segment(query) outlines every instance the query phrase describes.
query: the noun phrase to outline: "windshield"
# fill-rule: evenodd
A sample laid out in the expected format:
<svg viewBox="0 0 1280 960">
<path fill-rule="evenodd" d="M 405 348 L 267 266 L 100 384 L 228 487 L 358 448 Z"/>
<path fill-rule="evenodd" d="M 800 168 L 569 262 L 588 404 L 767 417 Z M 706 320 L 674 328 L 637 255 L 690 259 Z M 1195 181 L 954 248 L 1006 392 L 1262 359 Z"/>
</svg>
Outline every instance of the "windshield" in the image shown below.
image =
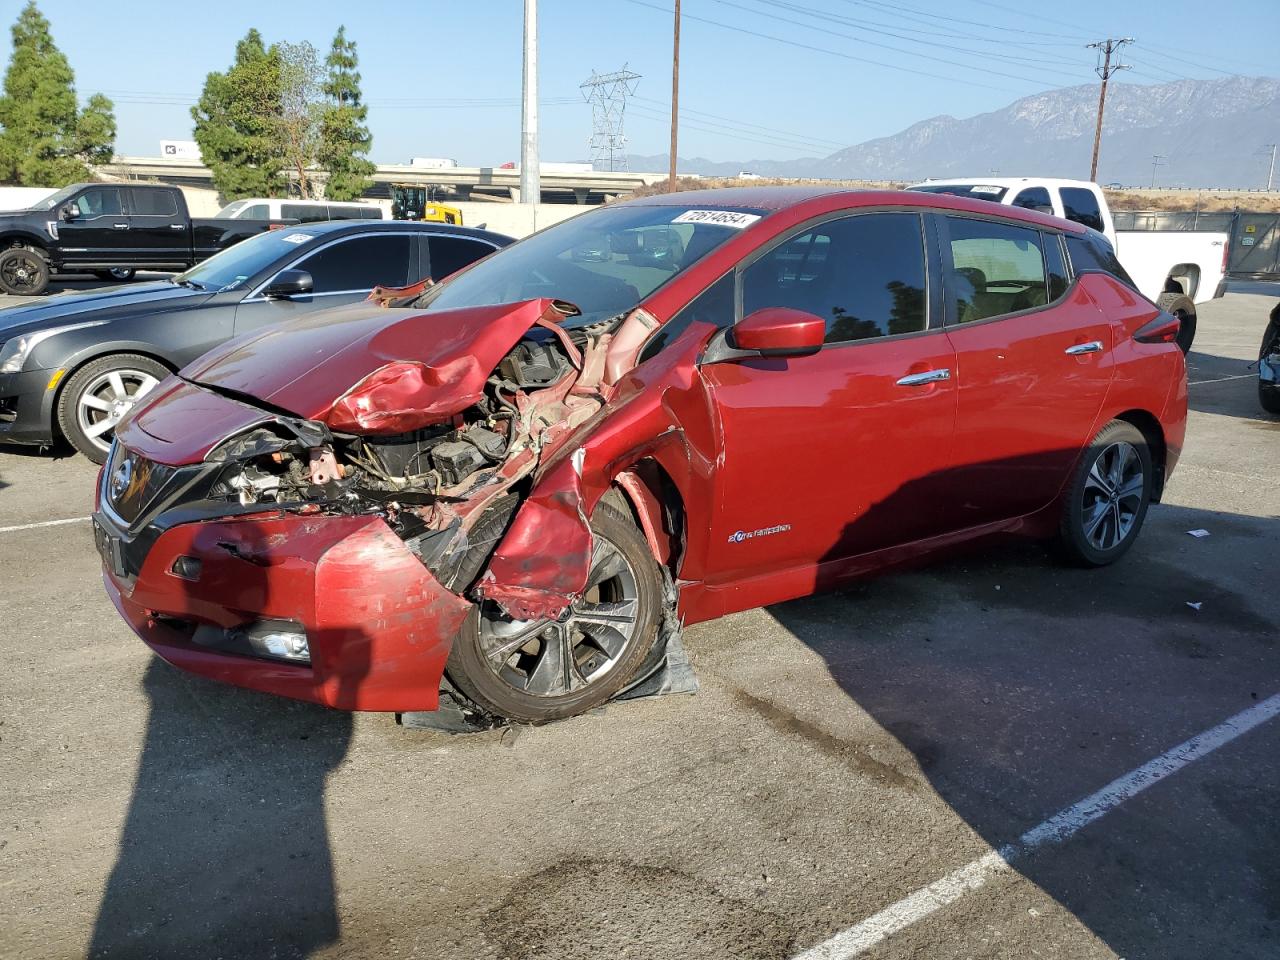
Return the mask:
<svg viewBox="0 0 1280 960">
<path fill-rule="evenodd" d="M 583 312 L 566 325 L 585 325 L 629 311 L 673 277 L 762 216 L 764 211 L 690 206 L 652 206 L 620 204 L 581 214 L 536 234 L 493 255 L 427 292 L 417 303 L 433 311 L 516 302 L 543 297 L 571 302 Z"/>
<path fill-rule="evenodd" d="M 950 195 L 999 202 L 1007 192 L 1007 188 L 995 185 L 973 184 L 945 184 L 929 185 L 910 186 L 910 191 Z"/>
<path fill-rule="evenodd" d="M 177 283 L 189 282 L 203 289 L 234 289 L 246 280 L 272 265 L 279 258 L 314 239 L 313 234 L 287 228 L 262 233 L 241 241 L 174 278 Z"/>
<path fill-rule="evenodd" d="M 33 205 L 30 209 L 35 210 L 50 210 L 62 203 L 80 190 L 83 185 L 77 184 L 71 186 L 65 187 Z"/>
<path fill-rule="evenodd" d="M 232 218 L 248 204 L 249 200 L 238 200 L 230 203 L 223 207 L 215 216 L 215 218 Z"/>
</svg>

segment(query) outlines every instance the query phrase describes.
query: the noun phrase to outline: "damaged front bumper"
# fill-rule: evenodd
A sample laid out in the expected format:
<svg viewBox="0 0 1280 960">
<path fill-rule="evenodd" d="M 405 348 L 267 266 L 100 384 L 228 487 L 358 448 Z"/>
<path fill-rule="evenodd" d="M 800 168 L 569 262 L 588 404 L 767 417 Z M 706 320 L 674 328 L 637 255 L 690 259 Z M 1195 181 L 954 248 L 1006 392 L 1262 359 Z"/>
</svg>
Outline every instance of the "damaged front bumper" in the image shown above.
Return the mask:
<svg viewBox="0 0 1280 960">
<path fill-rule="evenodd" d="M 473 605 L 443 587 L 379 517 L 272 514 L 180 524 L 162 532 L 147 546 L 135 574 L 128 569 L 132 543 L 112 518 L 100 510 L 94 517 L 107 591 L 122 616 L 155 653 L 179 668 L 225 683 L 343 709 L 396 712 L 436 710 L 441 679 L 453 639 Z M 262 624 L 284 624 L 305 635 L 306 662 L 270 657 L 250 642 Z"/>
</svg>

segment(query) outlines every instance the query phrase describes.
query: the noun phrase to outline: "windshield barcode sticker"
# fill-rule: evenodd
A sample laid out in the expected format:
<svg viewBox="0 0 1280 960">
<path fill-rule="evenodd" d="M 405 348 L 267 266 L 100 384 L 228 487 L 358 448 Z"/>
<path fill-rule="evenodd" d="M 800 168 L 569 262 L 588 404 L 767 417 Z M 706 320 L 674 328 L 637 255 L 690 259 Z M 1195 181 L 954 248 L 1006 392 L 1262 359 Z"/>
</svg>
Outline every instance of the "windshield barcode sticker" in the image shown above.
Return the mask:
<svg viewBox="0 0 1280 960">
<path fill-rule="evenodd" d="M 716 210 L 689 210 L 676 217 L 672 222 L 673 224 L 686 223 L 715 225 L 724 226 L 736 229 L 742 229 L 754 223 L 760 219 L 760 215 L 732 211 Z"/>
<path fill-rule="evenodd" d="M 305 234 L 295 233 L 286 236 L 282 238 L 283 242 L 294 244 L 304 243 L 310 240 L 310 236 Z"/>
</svg>

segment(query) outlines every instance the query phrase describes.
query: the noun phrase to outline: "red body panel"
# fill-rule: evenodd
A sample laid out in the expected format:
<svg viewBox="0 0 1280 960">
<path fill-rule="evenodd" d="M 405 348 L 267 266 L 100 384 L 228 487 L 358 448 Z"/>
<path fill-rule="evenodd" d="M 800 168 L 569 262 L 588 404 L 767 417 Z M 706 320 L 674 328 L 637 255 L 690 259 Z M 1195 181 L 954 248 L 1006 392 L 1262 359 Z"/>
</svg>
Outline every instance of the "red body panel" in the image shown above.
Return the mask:
<svg viewBox="0 0 1280 960">
<path fill-rule="evenodd" d="M 224 682 L 345 709 L 383 711 L 432 710 L 437 706 L 439 684 L 452 639 L 470 608 L 470 603 L 443 588 L 378 517 L 287 516 L 182 524 L 159 536 L 133 586 L 104 573 L 109 596 L 137 634 L 160 656 L 183 669 Z M 188 635 L 158 619 L 156 614 L 226 628 L 263 618 L 297 620 L 307 631 L 312 659 L 310 667 L 225 653 L 196 644 Z M 169 572 L 178 556 L 200 558 L 204 569 L 197 584 L 186 581 Z"/>
<path fill-rule="evenodd" d="M 517 618 L 554 616 L 584 588 L 592 547 L 588 517 L 610 489 L 624 489 L 659 560 L 671 559 L 680 589 L 679 612 L 688 623 L 802 595 L 978 537 L 1004 533 L 1042 535 L 1054 529 L 1058 497 L 1081 450 L 1104 422 L 1122 414 L 1159 427 L 1171 471 L 1181 449 L 1186 421 L 1185 364 L 1176 346 L 1135 343 L 1131 334 L 1157 313 L 1152 305 L 1109 277 L 1084 274 L 1061 304 L 963 326 L 938 326 L 921 333 L 829 346 L 806 356 L 702 359 L 719 327 L 699 318 L 638 367 L 629 362 L 655 320 L 663 324 L 744 258 L 801 224 L 833 212 L 896 207 L 986 214 L 1077 233 L 1083 228 L 1028 211 L 949 196 L 805 189 L 700 193 L 699 202 L 771 211 L 661 286 L 631 316 L 646 325 L 616 332 L 616 352 L 566 350 L 577 373 L 545 409 L 561 411 L 538 440 L 537 465 L 523 500 L 471 598 L 447 591 L 377 516 L 274 515 L 183 524 L 160 535 L 133 586 L 107 574 L 108 589 L 123 615 L 154 650 L 176 665 L 216 679 L 344 708 L 382 710 L 433 709 L 449 646 L 478 594 L 493 599 Z M 559 315 L 549 300 L 435 313 L 357 307 L 321 313 L 235 341 L 185 369 L 183 375 L 354 434 L 391 434 L 444 420 L 476 402 L 492 369 L 529 328 Z M 224 438 L 272 417 L 271 413 L 180 380 L 164 383 L 119 433 L 122 444 L 165 464 L 196 463 Z M 167 623 L 165 616 L 228 628 L 262 617 L 299 620 L 308 630 L 314 664 L 302 667 L 213 651 Z M 192 584 L 168 572 L 178 555 L 202 559 L 202 579 Z M 662 491 L 676 490 L 685 529 L 666 530 Z M 946 369 L 948 379 L 901 385 L 903 377 Z M 1095 340 L 1103 349 L 1079 356 L 1065 350 Z M 658 206 L 689 201 L 664 195 L 637 202 Z"/>
</svg>

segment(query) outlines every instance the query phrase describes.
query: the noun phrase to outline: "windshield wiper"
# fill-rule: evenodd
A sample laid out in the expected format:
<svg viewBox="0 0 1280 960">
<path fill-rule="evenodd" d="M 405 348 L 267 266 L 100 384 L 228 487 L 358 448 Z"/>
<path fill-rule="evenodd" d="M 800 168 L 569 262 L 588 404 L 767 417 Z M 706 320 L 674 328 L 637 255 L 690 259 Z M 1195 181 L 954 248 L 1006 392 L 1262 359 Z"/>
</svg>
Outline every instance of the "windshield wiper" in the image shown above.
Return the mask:
<svg viewBox="0 0 1280 960">
<path fill-rule="evenodd" d="M 187 287 L 196 290 L 202 291 L 206 289 L 205 285 L 187 278 L 170 278 L 170 282 L 176 285 Z"/>
</svg>

